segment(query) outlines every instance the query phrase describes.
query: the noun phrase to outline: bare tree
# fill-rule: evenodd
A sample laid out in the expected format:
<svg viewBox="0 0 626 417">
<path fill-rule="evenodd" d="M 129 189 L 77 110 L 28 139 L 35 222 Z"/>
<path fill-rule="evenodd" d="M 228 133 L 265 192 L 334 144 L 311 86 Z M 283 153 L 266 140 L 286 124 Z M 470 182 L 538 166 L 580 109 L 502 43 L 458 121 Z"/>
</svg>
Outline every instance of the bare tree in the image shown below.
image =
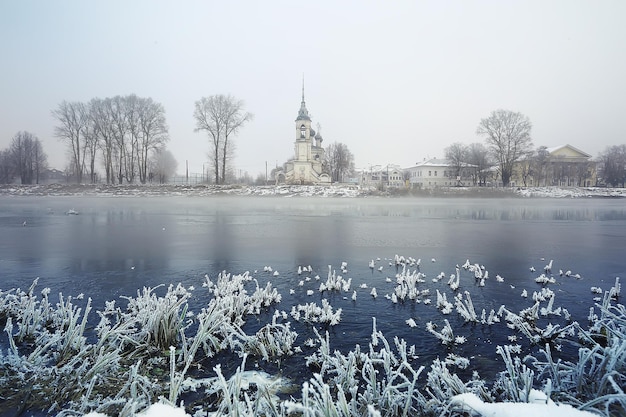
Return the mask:
<svg viewBox="0 0 626 417">
<path fill-rule="evenodd" d="M 14 169 L 13 164 L 11 160 L 11 154 L 9 148 L 4 150 L 0 150 L 0 184 L 8 184 L 12 182 L 14 177 Z"/>
<path fill-rule="evenodd" d="M 534 160 L 536 156 L 535 151 L 529 151 L 524 158 L 520 159 L 517 164 L 517 169 L 522 181 L 524 187 L 527 187 L 529 179 L 534 176 Z"/>
<path fill-rule="evenodd" d="M 123 96 L 116 96 L 111 99 L 110 106 L 113 131 L 114 146 L 112 156 L 112 164 L 115 170 L 118 183 L 122 184 L 124 180 L 126 172 L 125 165 L 127 158 L 127 153 L 128 143 L 127 145 L 128 127 L 129 123 L 127 118 L 126 103 Z"/>
<path fill-rule="evenodd" d="M 32 133 L 20 132 L 13 136 L 9 149 L 10 155 L 10 162 L 13 168 L 15 175 L 19 176 L 21 184 L 32 184 L 32 171 L 29 167 L 28 164 L 30 157 L 33 139 Z"/>
<path fill-rule="evenodd" d="M 540 186 L 543 180 L 543 186 L 547 185 L 546 183 L 548 175 L 549 162 L 550 158 L 550 154 L 546 146 L 541 146 L 536 149 L 533 157 L 532 168 L 532 175 L 535 180 L 535 185 Z"/>
<path fill-rule="evenodd" d="M 150 151 L 159 149 L 169 140 L 168 131 L 165 115 L 165 111 L 162 105 L 154 101 L 150 98 L 140 100 L 139 112 L 139 116 L 138 120 L 139 124 L 138 159 L 138 164 L 139 176 L 141 183 L 146 183 L 148 171 L 149 155 Z"/>
<path fill-rule="evenodd" d="M 600 175 L 603 182 L 607 185 L 624 187 L 626 180 L 626 145 L 615 145 L 606 148 L 604 152 L 601 153 L 599 157 L 600 169 Z"/>
<path fill-rule="evenodd" d="M 487 180 L 491 173 L 490 170 L 492 163 L 489 157 L 489 150 L 481 143 L 473 143 L 468 146 L 467 157 L 467 161 L 471 168 L 471 174 L 474 185 L 486 185 Z"/>
<path fill-rule="evenodd" d="M 248 121 L 252 119 L 253 115 L 244 111 L 244 103 L 229 95 L 216 95 L 208 97 L 203 97 L 195 103 L 194 117 L 196 121 L 196 126 L 195 131 L 206 131 L 209 137 L 211 146 L 209 157 L 210 161 L 213 165 L 216 184 L 224 183 L 227 175 L 227 163 L 232 154 L 232 144 L 231 137 L 237 134 L 240 128 Z"/>
<path fill-rule="evenodd" d="M 354 157 L 346 145 L 342 143 L 335 142 L 327 147 L 325 151 L 325 156 L 326 168 L 330 174 L 332 182 L 342 182 L 345 175 L 352 173 L 354 170 Z"/>
<path fill-rule="evenodd" d="M 90 120 L 93 125 L 94 131 L 97 138 L 96 142 L 101 150 L 102 158 L 102 162 L 105 169 L 105 175 L 107 184 L 116 182 L 113 169 L 114 141 L 115 135 L 112 112 L 113 112 L 112 100 L 110 98 L 102 99 L 95 98 L 90 101 L 89 106 L 89 110 Z"/>
<path fill-rule="evenodd" d="M 231 137 L 236 135 L 240 128 L 247 122 L 253 119 L 253 115 L 251 113 L 244 111 L 244 102 L 241 100 L 236 100 L 233 96 L 226 96 L 224 112 L 224 138 L 222 150 L 222 165 L 221 169 L 222 177 L 222 183 L 224 183 L 227 170 L 227 161 L 232 155 L 235 149 Z"/>
<path fill-rule="evenodd" d="M 52 115 L 59 123 L 55 128 L 55 136 L 66 143 L 70 147 L 71 163 L 78 183 L 82 182 L 84 167 L 84 161 L 85 149 L 82 132 L 87 122 L 87 113 L 85 104 L 80 102 L 70 102 L 64 101 L 59 104 L 58 108 L 52 111 Z"/>
<path fill-rule="evenodd" d="M 122 98 L 124 105 L 125 117 L 127 124 L 127 129 L 128 137 L 125 143 L 125 148 L 124 153 L 125 157 L 123 161 L 124 167 L 124 174 L 125 178 L 128 183 L 133 183 L 135 179 L 137 172 L 138 145 L 140 132 L 139 125 L 139 116 L 141 104 L 139 100 L 141 99 L 134 94 Z"/>
<path fill-rule="evenodd" d="M 33 170 L 34 168 L 35 183 L 39 184 L 40 179 L 43 172 L 48 168 L 48 164 L 47 155 L 44 151 L 40 140 L 35 137 L 35 141 L 33 145 L 32 162 Z"/>
<path fill-rule="evenodd" d="M 525 156 L 532 148 L 532 140 L 530 134 L 532 126 L 529 118 L 520 113 L 501 109 L 492 112 L 489 117 L 481 120 L 477 130 L 478 135 L 486 137 L 486 141 L 493 155 L 499 166 L 501 178 L 504 186 L 508 186 L 514 169 L 515 163 Z"/>
<path fill-rule="evenodd" d="M 119 96 L 103 99 L 92 99 L 88 105 L 89 115 L 88 122 L 83 130 L 83 134 L 88 151 L 90 172 L 93 180 L 95 176 L 95 161 L 97 150 L 101 150 L 103 165 L 105 169 L 107 183 L 118 181 L 120 183 L 126 181 L 132 184 L 138 174 L 140 182 L 145 183 L 148 179 L 148 170 L 150 153 L 164 145 L 169 139 L 164 107 L 159 103 L 155 103 L 151 98 L 141 98 L 133 94 L 128 96 Z"/>
<path fill-rule="evenodd" d="M 589 185 L 586 180 L 590 180 L 593 176 L 593 172 L 595 171 L 595 163 L 591 161 L 582 161 L 575 164 L 574 174 L 576 178 L 577 182 L 576 186 L 585 186 Z"/>
<path fill-rule="evenodd" d="M 39 183 L 41 172 L 46 168 L 47 158 L 44 152 L 40 141 L 34 134 L 24 131 L 19 131 L 13 138 L 9 150 L 9 162 L 12 167 L 12 172 L 19 176 L 22 184 L 28 184 Z"/>
<path fill-rule="evenodd" d="M 199 101 L 195 101 L 195 106 L 194 117 L 196 121 L 196 126 L 195 131 L 197 132 L 202 130 L 206 131 L 211 142 L 211 148 L 209 154 L 209 160 L 213 165 L 214 171 L 215 183 L 219 184 L 220 174 L 219 154 L 222 147 L 223 123 L 220 113 L 220 101 L 225 96 L 212 96 L 208 98 L 203 96 Z"/>
<path fill-rule="evenodd" d="M 158 182 L 162 184 L 167 182 L 169 178 L 175 174 L 178 164 L 172 153 L 168 150 L 164 148 L 158 148 L 153 154 L 150 165 L 151 165 L 150 171 L 148 178 L 151 182 L 155 177 Z"/>
<path fill-rule="evenodd" d="M 96 159 L 99 148 L 99 141 L 98 128 L 99 128 L 91 110 L 91 102 L 86 105 L 87 115 L 84 128 L 82 130 L 81 134 L 85 149 L 84 164 L 92 184 L 97 181 L 96 164 Z"/>
<path fill-rule="evenodd" d="M 456 142 L 448 146 L 444 151 L 445 159 L 449 160 L 450 164 L 453 169 L 452 176 L 460 182 L 462 176 L 462 172 L 463 168 L 467 165 L 468 153 L 468 147 L 464 144 Z"/>
</svg>

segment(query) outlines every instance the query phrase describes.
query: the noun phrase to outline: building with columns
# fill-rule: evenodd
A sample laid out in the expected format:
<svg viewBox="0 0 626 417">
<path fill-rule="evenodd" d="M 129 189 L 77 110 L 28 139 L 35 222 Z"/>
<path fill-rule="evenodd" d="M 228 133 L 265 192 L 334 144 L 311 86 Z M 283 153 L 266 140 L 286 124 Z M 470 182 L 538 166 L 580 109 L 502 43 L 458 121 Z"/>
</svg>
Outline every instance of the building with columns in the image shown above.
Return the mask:
<svg viewBox="0 0 626 417">
<path fill-rule="evenodd" d="M 311 126 L 311 119 L 305 104 L 304 89 L 304 83 L 303 81 L 301 105 L 295 123 L 295 138 L 294 147 L 295 153 L 294 157 L 284 164 L 283 172 L 278 175 L 278 182 L 290 184 L 329 184 L 331 180 L 330 176 L 326 170 L 324 160 L 325 152 L 322 146 L 323 139 L 320 133 L 315 131 Z"/>
</svg>

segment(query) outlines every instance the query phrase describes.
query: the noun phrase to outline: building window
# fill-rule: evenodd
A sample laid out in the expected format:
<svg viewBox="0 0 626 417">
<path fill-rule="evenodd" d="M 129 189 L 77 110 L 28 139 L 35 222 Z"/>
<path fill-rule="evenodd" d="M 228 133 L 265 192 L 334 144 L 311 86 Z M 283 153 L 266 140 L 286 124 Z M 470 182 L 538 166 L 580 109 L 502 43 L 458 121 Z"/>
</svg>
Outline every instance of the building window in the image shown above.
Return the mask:
<svg viewBox="0 0 626 417">
<path fill-rule="evenodd" d="M 300 128 L 300 138 L 305 138 L 306 136 L 306 127 L 303 123 Z"/>
</svg>

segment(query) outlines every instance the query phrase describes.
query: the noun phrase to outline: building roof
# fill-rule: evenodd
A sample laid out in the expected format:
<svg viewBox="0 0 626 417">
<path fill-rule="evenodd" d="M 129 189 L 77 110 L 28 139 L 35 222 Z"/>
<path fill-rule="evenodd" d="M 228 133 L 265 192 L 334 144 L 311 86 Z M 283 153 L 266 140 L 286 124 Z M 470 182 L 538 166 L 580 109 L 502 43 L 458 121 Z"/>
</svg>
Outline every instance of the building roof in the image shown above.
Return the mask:
<svg viewBox="0 0 626 417">
<path fill-rule="evenodd" d="M 562 145 L 553 147 L 547 147 L 546 150 L 551 154 L 552 154 L 562 149 L 567 148 L 568 148 L 578 153 L 582 156 L 588 158 L 592 157 L 591 156 L 585 152 L 572 146 L 568 144 L 564 144 L 566 145 Z"/>
<path fill-rule="evenodd" d="M 446 159 L 431 158 L 427 160 L 425 160 L 416 164 L 415 167 L 445 167 L 450 166 L 450 161 Z"/>
</svg>

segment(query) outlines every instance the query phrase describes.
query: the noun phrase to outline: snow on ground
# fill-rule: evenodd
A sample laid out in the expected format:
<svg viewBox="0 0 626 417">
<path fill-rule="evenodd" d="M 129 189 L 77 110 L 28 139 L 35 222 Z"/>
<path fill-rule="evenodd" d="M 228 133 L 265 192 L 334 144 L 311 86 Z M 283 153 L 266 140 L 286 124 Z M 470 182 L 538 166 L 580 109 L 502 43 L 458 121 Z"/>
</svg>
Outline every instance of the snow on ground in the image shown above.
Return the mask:
<svg viewBox="0 0 626 417">
<path fill-rule="evenodd" d="M 598 415 L 593 413 L 576 409 L 571 406 L 566 404 L 558 405 L 546 397 L 544 393 L 533 389 L 528 403 L 511 403 L 507 402 L 493 403 L 486 403 L 482 401 L 473 393 L 466 393 L 457 395 L 452 398 L 450 404 L 451 408 L 460 411 L 469 411 L 485 417 L 517 417 L 522 416 L 545 417 L 595 417 Z"/>
<path fill-rule="evenodd" d="M 466 393 L 453 396 L 450 402 L 450 407 L 453 411 L 476 413 L 481 416 L 490 417 L 516 417 L 523 416 L 544 417 L 593 417 L 598 415 L 593 413 L 576 409 L 569 404 L 556 404 L 539 391 L 532 390 L 528 403 L 485 403 L 472 393 Z M 138 413 L 136 417 L 190 417 L 183 408 L 161 403 L 155 403 L 142 412 Z M 109 417 L 105 414 L 93 412 L 83 415 L 83 417 Z"/>
<path fill-rule="evenodd" d="M 137 414 L 137 417 L 189 417 L 189 414 L 186 413 L 183 408 L 175 407 L 167 404 L 159 403 L 155 403 L 149 407 L 145 410 Z M 108 415 L 100 413 L 93 412 L 84 415 L 83 417 L 108 417 Z"/>
<path fill-rule="evenodd" d="M 570 188 L 548 187 L 532 187 L 530 188 L 521 188 L 516 190 L 517 194 L 524 197 L 542 197 L 565 198 L 598 197 L 626 197 L 626 189 L 622 188 L 604 188 L 592 187 L 582 188 L 576 187 Z"/>
<path fill-rule="evenodd" d="M 474 187 L 456 187 L 418 190 L 391 189 L 386 192 L 381 192 L 376 189 L 347 184 L 324 186 L 292 185 L 251 186 L 241 185 L 147 185 L 135 184 L 117 185 L 97 184 L 93 185 L 61 184 L 51 184 L 49 185 L 0 185 L 0 195 L 68 196 L 73 195 L 99 196 L 195 196 L 229 195 L 240 196 L 322 197 L 412 196 L 467 196 L 512 197 L 572 198 L 593 197 L 626 197 L 626 188 L 570 187 L 565 188 L 557 187 L 497 188 Z"/>
</svg>

